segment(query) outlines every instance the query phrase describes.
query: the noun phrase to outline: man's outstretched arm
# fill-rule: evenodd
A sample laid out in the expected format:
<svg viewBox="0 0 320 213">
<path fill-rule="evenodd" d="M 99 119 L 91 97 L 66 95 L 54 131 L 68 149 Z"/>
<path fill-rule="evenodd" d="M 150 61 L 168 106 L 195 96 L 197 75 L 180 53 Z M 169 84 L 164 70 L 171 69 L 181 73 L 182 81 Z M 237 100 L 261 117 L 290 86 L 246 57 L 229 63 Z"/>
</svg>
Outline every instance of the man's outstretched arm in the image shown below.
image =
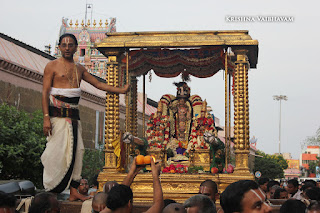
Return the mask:
<svg viewBox="0 0 320 213">
<path fill-rule="evenodd" d="M 125 93 L 129 90 L 130 86 L 131 85 L 124 85 L 126 86 L 119 88 L 121 87 L 114 87 L 102 82 L 100 82 L 93 76 L 85 70 L 85 68 L 83 68 L 84 70 L 83 75 L 83 80 L 87 81 L 89 83 L 95 87 L 101 90 L 112 93 Z"/>
<path fill-rule="evenodd" d="M 94 196 L 87 196 L 80 194 L 76 188 L 72 187 L 70 187 L 70 194 L 69 201 L 73 201 L 80 200 L 84 201 L 92 198 Z"/>
<path fill-rule="evenodd" d="M 153 205 L 145 212 L 148 213 L 161 213 L 163 209 L 164 205 L 163 198 L 163 194 L 161 185 L 159 177 L 161 168 L 160 165 L 156 165 L 152 157 L 151 162 L 151 166 L 153 181 Z"/>
<path fill-rule="evenodd" d="M 127 176 L 124 179 L 122 184 L 130 187 L 134 179 L 140 170 L 144 168 L 143 166 L 137 166 L 136 163 L 136 158 L 134 158 L 129 171 Z"/>
</svg>

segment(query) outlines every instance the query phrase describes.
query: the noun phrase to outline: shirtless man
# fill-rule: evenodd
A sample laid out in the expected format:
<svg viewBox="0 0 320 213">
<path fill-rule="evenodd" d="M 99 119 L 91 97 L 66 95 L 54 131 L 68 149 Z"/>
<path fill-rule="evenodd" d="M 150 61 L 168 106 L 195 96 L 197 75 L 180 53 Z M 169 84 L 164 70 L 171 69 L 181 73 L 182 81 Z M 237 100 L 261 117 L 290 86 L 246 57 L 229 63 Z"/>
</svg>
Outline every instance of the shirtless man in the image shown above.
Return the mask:
<svg viewBox="0 0 320 213">
<path fill-rule="evenodd" d="M 113 87 L 105 83 L 100 82 L 94 77 L 86 71 L 84 67 L 74 62 L 73 56 L 77 49 L 78 44 L 76 38 L 73 34 L 63 34 L 59 40 L 59 47 L 62 57 L 48 63 L 45 67 L 43 81 L 42 102 L 42 106 L 44 118 L 43 123 L 43 131 L 47 138 L 48 143 L 44 152 L 41 157 L 41 161 L 44 166 L 43 183 L 46 190 L 51 192 L 60 193 L 70 185 L 71 193 L 77 193 L 78 198 L 82 200 L 88 199 L 86 196 L 81 196 L 76 190 L 79 185 L 78 181 L 81 179 L 82 159 L 84 148 L 81 133 L 82 130 L 79 115 L 78 104 L 81 92 L 80 87 L 81 80 L 85 80 L 96 88 L 112 93 L 126 93 L 129 88 L 129 84 L 121 88 Z"/>
</svg>

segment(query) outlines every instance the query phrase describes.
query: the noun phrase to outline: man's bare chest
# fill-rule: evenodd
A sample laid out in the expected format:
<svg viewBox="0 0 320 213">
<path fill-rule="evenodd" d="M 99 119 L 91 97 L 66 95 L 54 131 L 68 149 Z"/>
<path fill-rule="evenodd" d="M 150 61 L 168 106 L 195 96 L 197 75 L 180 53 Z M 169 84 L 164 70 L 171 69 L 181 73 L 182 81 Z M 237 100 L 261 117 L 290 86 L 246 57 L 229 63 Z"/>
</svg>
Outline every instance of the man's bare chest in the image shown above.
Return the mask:
<svg viewBox="0 0 320 213">
<path fill-rule="evenodd" d="M 54 72 L 53 80 L 54 82 L 58 82 L 62 84 L 69 84 L 68 87 L 78 87 L 77 84 L 79 84 L 81 80 L 81 74 L 76 66 L 62 66 L 60 65 L 55 67 Z"/>
</svg>

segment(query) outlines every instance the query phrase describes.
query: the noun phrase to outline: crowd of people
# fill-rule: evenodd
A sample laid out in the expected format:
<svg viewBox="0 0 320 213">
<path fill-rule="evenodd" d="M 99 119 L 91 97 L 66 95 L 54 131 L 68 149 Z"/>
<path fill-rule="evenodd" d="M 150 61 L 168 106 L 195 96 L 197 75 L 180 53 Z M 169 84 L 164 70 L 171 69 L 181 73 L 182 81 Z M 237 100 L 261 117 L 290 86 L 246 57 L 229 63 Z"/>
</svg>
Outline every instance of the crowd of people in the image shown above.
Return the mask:
<svg viewBox="0 0 320 213">
<path fill-rule="evenodd" d="M 198 194 L 191 197 L 182 204 L 170 199 L 164 199 L 160 179 L 160 167 L 152 159 L 151 164 L 151 172 L 153 180 L 153 205 L 144 212 L 153 213 L 213 213 L 220 212 L 229 213 L 242 212 L 246 213 L 263 212 L 272 212 L 275 205 L 281 205 L 280 209 L 280 213 L 320 213 L 320 192 L 319 183 L 312 180 L 306 180 L 301 184 L 295 179 L 288 180 L 287 182 L 280 182 L 266 178 L 261 178 L 256 181 L 250 180 L 242 180 L 232 183 L 219 195 L 217 184 L 211 180 L 205 180 L 200 184 Z M 89 191 L 88 181 L 84 179 L 81 180 L 77 190 L 81 196 L 70 196 L 69 201 L 83 201 L 82 206 L 81 213 L 99 212 L 104 213 L 129 213 L 133 211 L 134 204 L 133 199 L 134 195 L 130 187 L 136 176 L 143 167 L 137 166 L 134 160 L 127 175 L 124 179 L 122 183 L 111 181 L 106 182 L 101 192 L 94 190 Z M 48 192 L 44 192 L 36 195 L 32 201 L 28 212 L 33 213 L 41 213 L 60 212 L 60 202 L 58 202 L 56 194 Z M 4 193 L 0 192 L 0 212 L 15 212 L 17 204 L 15 197 Z M 220 206 L 216 207 L 216 200 L 220 200 Z"/>
</svg>

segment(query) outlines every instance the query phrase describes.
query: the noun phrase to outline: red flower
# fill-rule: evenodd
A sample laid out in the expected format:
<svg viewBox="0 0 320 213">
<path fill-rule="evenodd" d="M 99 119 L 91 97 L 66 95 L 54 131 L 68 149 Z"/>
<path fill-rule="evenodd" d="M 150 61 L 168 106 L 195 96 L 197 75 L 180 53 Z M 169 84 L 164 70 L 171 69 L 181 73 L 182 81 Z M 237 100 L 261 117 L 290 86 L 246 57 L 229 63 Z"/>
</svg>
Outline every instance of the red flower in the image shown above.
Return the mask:
<svg viewBox="0 0 320 213">
<path fill-rule="evenodd" d="M 166 167 L 161 171 L 164 173 L 168 173 L 169 171 L 170 170 Z"/>
<path fill-rule="evenodd" d="M 169 167 L 169 170 L 174 170 L 175 168 L 175 167 L 172 163 Z"/>
</svg>

